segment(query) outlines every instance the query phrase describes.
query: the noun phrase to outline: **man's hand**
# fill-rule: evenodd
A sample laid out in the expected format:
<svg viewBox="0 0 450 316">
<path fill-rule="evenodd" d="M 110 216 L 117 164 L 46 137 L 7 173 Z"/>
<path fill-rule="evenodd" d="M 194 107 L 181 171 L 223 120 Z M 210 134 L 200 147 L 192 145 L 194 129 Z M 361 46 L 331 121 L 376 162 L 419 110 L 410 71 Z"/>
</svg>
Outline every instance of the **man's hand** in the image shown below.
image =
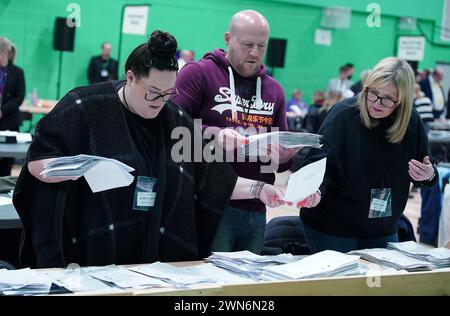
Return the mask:
<svg viewBox="0 0 450 316">
<path fill-rule="evenodd" d="M 218 144 L 227 151 L 232 151 L 238 147 L 242 145 L 244 145 L 248 143 L 248 139 L 234 130 L 229 128 L 227 128 L 220 130 L 217 137 L 218 139 Z"/>
<path fill-rule="evenodd" d="M 272 185 L 268 184 L 264 184 L 260 193 L 259 198 L 265 205 L 271 208 L 277 207 L 283 205 L 284 205 L 284 201 L 282 200 L 284 196 L 284 193 L 279 189 Z"/>
<path fill-rule="evenodd" d="M 272 144 L 274 145 L 269 144 L 268 147 L 268 152 L 270 157 L 273 162 L 278 164 L 278 165 L 286 163 L 292 159 L 298 152 L 298 151 L 304 147 L 302 147 L 287 149 L 278 144 Z"/>
</svg>

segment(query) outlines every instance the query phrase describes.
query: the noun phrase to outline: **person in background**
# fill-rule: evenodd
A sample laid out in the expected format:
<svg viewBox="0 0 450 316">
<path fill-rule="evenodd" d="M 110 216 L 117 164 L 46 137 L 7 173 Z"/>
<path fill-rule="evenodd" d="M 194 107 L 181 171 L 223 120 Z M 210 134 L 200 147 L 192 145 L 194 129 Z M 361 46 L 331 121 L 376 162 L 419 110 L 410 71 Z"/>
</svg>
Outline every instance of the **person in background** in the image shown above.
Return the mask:
<svg viewBox="0 0 450 316">
<path fill-rule="evenodd" d="M 350 88 L 353 84 L 353 82 L 349 79 L 349 75 L 352 74 L 352 70 L 353 68 L 346 64 L 346 65 L 341 66 L 339 70 L 339 77 L 337 78 L 330 79 L 327 88 L 325 95 L 329 97 L 331 92 L 339 92 L 346 98 L 352 96 L 353 96 L 353 94 L 350 89 Z"/>
<path fill-rule="evenodd" d="M 433 105 L 433 110 L 434 118 L 442 118 L 446 116 L 448 111 L 446 111 L 445 105 L 446 103 L 445 98 L 445 94 L 441 84 L 442 80 L 443 80 L 444 74 L 443 70 L 439 68 L 435 68 L 430 75 L 421 81 L 419 83 L 421 89 L 428 98 L 432 101 Z"/>
<path fill-rule="evenodd" d="M 310 133 L 317 133 L 320 127 L 321 122 L 319 112 L 325 100 L 325 94 L 321 91 L 316 91 L 313 96 L 313 104 L 309 107 L 307 117 L 306 115 L 305 129 Z"/>
<path fill-rule="evenodd" d="M 269 36 L 269 25 L 265 17 L 256 11 L 246 10 L 237 13 L 232 17 L 228 30 L 224 36 L 227 51 L 219 49 L 207 53 L 199 61 L 186 64 L 177 79 L 176 86 L 180 94 L 173 101 L 195 118 L 201 118 L 206 138 L 215 137 L 221 147 L 214 150 L 224 150 L 238 155 L 237 147 L 245 142 L 245 136 L 249 127 L 255 131 L 265 128 L 269 131 L 274 126 L 283 131 L 287 130 L 286 109 L 284 92 L 280 84 L 274 79 L 266 74 L 266 69 L 263 63 Z M 231 201 L 225 211 L 212 247 L 212 251 L 229 251 L 248 250 L 259 254 L 262 248 L 266 221 L 266 206 L 256 198 L 236 201 Z M 235 162 L 231 163 L 236 173 L 242 177 L 273 184 L 275 179 L 274 170 L 262 172 L 263 162 L 249 162 Z M 289 168 L 291 158 L 299 150 L 286 150 L 275 144 L 270 151 L 272 159 L 279 166 L 278 170 L 283 171 Z"/>
<path fill-rule="evenodd" d="M 413 71 L 407 61 L 391 56 L 380 61 L 369 75 L 359 96 L 344 100 L 333 106 L 319 131 L 323 136 L 325 151 L 311 149 L 305 159 L 305 164 L 327 156 L 327 165 L 324 180 L 317 193 L 304 202 L 306 209 L 301 209 L 300 214 L 308 244 L 313 253 L 328 249 L 343 252 L 359 249 L 372 248 L 385 248 L 388 242 L 398 242 L 397 223 L 406 206 L 411 181 L 419 182 L 424 186 L 434 186 L 437 182 L 437 172 L 429 158 L 427 135 L 421 119 L 417 112 L 412 110 L 415 83 Z"/>
<path fill-rule="evenodd" d="M 179 72 L 185 65 L 185 64 L 194 60 L 194 55 L 192 51 L 184 49 L 180 51 L 180 57 L 178 60 Z"/>
<path fill-rule="evenodd" d="M 360 75 L 360 80 L 351 86 L 350 90 L 356 95 L 361 92 L 361 88 L 364 84 L 364 83 L 368 76 L 370 72 L 370 69 L 365 69 L 367 70 L 362 71 Z"/>
<path fill-rule="evenodd" d="M 101 44 L 101 55 L 92 57 L 89 64 L 88 71 L 88 78 L 89 84 L 93 84 L 110 80 L 118 80 L 118 62 L 110 56 L 112 50 L 112 46 L 109 42 L 105 42 Z"/>
<path fill-rule="evenodd" d="M 21 171 L 14 192 L 13 201 L 25 230 L 21 256 L 23 265 L 34 267 L 64 267 L 73 262 L 82 266 L 142 263 L 146 262 L 199 260 L 210 254 L 210 247 L 223 211 L 230 199 L 245 199 L 254 198 L 272 207 L 280 205 L 281 192 L 271 185 L 253 180 L 238 178 L 230 166 L 223 162 L 174 157 L 173 148 L 182 141 L 183 149 L 194 148 L 194 141 L 203 141 L 190 116 L 169 101 L 178 93 L 175 84 L 178 68 L 175 56 L 177 45 L 175 38 L 168 33 L 156 30 L 150 36 L 147 43 L 141 44 L 132 51 L 125 64 L 126 80 L 102 83 L 76 88 L 68 93 L 38 124 L 35 137 L 29 149 L 27 160 Z M 72 156 L 80 154 L 93 155 L 116 159 L 132 167 L 135 178 L 131 185 L 93 193 L 84 178 L 47 178 L 41 174 L 47 164 L 56 157 Z M 179 128 L 188 131 L 190 137 L 179 140 L 172 137 L 174 130 Z"/>
<path fill-rule="evenodd" d="M 416 83 L 415 86 L 415 95 L 413 103 L 413 105 L 416 110 L 419 114 L 423 122 L 427 132 L 430 130 L 430 125 L 434 120 L 434 118 L 432 102 L 421 90 L 420 85 Z"/>
<path fill-rule="evenodd" d="M 303 130 L 302 126 L 304 125 L 304 120 L 308 112 L 308 105 L 302 101 L 302 94 L 300 89 L 296 88 L 292 93 L 292 97 L 287 103 L 287 111 L 288 129 L 291 131 L 301 131 Z"/>
<path fill-rule="evenodd" d="M 25 96 L 25 82 L 24 73 L 22 69 L 14 64 L 15 55 L 16 51 L 14 46 L 6 37 L 0 37 L 0 130 L 18 131 L 21 123 L 21 116 L 19 108 L 23 101 Z M 8 176 L 10 175 L 14 159 L 12 158 L 0 158 L 0 176 Z"/>
<path fill-rule="evenodd" d="M 293 90 L 292 97 L 287 103 L 287 113 L 291 112 L 303 118 L 306 116 L 308 109 L 308 104 L 302 101 L 302 93 L 300 89 L 297 88 Z"/>
</svg>

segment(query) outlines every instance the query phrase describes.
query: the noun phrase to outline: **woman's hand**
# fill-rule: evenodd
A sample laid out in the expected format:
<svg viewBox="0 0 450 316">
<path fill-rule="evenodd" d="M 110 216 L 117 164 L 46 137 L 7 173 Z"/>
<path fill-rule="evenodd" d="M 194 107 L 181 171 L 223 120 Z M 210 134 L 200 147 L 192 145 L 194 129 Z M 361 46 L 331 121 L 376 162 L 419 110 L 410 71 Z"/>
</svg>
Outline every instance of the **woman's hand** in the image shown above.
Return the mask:
<svg viewBox="0 0 450 316">
<path fill-rule="evenodd" d="M 412 160 L 408 162 L 409 167 L 408 172 L 410 176 L 413 180 L 421 182 L 423 181 L 427 181 L 431 180 L 435 172 L 433 167 L 430 161 L 429 156 L 425 156 L 422 163 L 416 160 L 412 159 Z"/>
<path fill-rule="evenodd" d="M 316 206 L 320 203 L 321 199 L 321 194 L 319 191 L 307 197 L 301 201 L 297 203 L 297 208 L 311 208 Z"/>
<path fill-rule="evenodd" d="M 45 159 L 33 161 L 28 162 L 28 169 L 29 171 L 34 177 L 43 182 L 50 183 L 57 183 L 70 180 L 76 180 L 80 177 L 57 177 L 47 178 L 41 175 L 41 173 L 45 168 L 46 165 L 55 159 L 56 158 L 48 158 L 50 159 Z"/>
<path fill-rule="evenodd" d="M 279 189 L 272 185 L 265 183 L 267 184 L 264 184 L 258 197 L 265 205 L 271 208 L 277 207 L 285 204 L 284 200 L 283 202 L 284 193 Z"/>
</svg>

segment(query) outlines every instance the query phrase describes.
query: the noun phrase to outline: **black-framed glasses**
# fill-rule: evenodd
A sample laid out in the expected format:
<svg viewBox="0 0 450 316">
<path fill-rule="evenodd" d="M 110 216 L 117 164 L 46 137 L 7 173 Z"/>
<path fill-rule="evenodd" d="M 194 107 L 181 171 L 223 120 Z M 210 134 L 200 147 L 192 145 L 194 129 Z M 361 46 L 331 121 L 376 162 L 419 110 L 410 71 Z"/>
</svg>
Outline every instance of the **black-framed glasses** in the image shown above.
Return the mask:
<svg viewBox="0 0 450 316">
<path fill-rule="evenodd" d="M 146 92 L 144 98 L 145 100 L 150 101 L 155 101 L 159 99 L 160 98 L 165 102 L 167 102 L 171 100 L 177 95 L 179 94 L 178 90 L 175 87 L 171 89 L 171 92 L 161 94 L 155 91 L 147 90 L 149 89 L 142 84 L 140 84 L 144 89 Z"/>
<path fill-rule="evenodd" d="M 373 91 L 368 88 L 366 88 L 366 92 L 365 90 L 367 100 L 368 100 L 375 103 L 376 102 L 380 99 L 381 106 L 382 105 L 387 108 L 391 108 L 395 106 L 398 101 L 390 99 L 391 98 L 381 97 Z"/>
</svg>

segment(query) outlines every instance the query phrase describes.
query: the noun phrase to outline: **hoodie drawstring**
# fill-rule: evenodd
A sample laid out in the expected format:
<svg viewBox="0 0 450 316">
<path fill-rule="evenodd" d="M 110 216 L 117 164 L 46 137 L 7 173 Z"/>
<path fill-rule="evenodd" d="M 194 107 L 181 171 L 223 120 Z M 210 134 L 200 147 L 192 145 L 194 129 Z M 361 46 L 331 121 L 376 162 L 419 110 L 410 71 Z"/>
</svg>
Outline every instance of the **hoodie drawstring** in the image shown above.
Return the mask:
<svg viewBox="0 0 450 316">
<path fill-rule="evenodd" d="M 231 103 L 232 119 L 237 119 L 237 108 L 236 99 L 235 88 L 234 77 L 233 72 L 231 66 L 228 66 L 229 76 L 229 82 L 231 97 Z M 262 109 L 263 101 L 262 103 L 261 92 L 261 77 L 257 76 L 256 87 L 256 95 L 255 106 L 258 110 Z"/>
</svg>

